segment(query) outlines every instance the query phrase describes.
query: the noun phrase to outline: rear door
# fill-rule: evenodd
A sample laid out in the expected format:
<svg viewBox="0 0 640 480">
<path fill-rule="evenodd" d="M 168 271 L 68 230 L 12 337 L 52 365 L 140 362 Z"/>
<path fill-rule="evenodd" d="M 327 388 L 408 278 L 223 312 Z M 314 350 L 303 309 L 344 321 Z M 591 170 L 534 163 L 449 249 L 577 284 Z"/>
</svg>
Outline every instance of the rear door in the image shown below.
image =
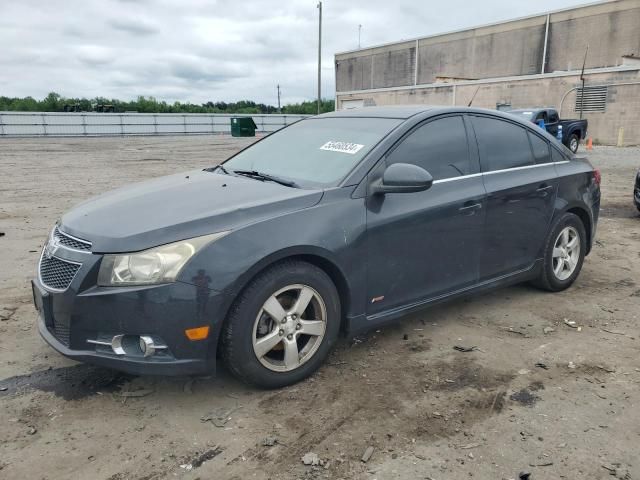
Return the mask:
<svg viewBox="0 0 640 480">
<path fill-rule="evenodd" d="M 553 205 L 558 185 L 557 175 L 550 157 L 549 144 L 545 138 L 517 123 L 489 116 L 472 116 L 472 122 L 479 149 L 483 180 L 487 193 L 487 201 L 482 254 L 480 261 L 480 281 L 486 280 L 529 268 L 540 255 L 553 210 Z"/>
<path fill-rule="evenodd" d="M 418 126 L 399 142 L 375 170 L 371 177 L 380 174 L 389 164 L 406 163 L 417 165 L 429 171 L 434 179 L 432 187 L 425 191 L 413 193 L 395 193 L 383 195 L 370 195 L 367 199 L 367 266 L 368 315 L 374 315 L 379 312 L 408 305 L 441 295 L 477 283 L 480 250 L 482 245 L 482 234 L 485 196 L 475 144 L 470 142 L 467 131 L 470 127 L 460 114 L 435 119 Z"/>
</svg>

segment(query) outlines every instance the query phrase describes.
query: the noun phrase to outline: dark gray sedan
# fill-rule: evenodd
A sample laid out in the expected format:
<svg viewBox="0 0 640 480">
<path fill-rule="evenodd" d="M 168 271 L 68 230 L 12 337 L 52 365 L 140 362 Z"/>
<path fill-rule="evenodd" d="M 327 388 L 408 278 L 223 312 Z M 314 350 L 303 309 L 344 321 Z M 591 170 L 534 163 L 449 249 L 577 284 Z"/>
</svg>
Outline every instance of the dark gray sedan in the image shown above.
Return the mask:
<svg viewBox="0 0 640 480">
<path fill-rule="evenodd" d="M 461 108 L 387 107 L 330 113 L 301 121 L 262 139 L 217 167 L 160 178 L 92 198 L 63 216 L 53 229 L 41 257 L 33 289 L 41 336 L 54 348 L 70 358 L 140 374 L 200 374 L 213 372 L 219 356 L 240 379 L 265 387 L 279 387 L 304 379 L 320 366 L 340 332 L 353 335 L 441 301 L 526 280 L 550 291 L 563 291 L 575 281 L 594 240 L 600 201 L 600 174 L 585 159 L 579 159 L 539 128 L 514 116 L 486 110 Z"/>
</svg>

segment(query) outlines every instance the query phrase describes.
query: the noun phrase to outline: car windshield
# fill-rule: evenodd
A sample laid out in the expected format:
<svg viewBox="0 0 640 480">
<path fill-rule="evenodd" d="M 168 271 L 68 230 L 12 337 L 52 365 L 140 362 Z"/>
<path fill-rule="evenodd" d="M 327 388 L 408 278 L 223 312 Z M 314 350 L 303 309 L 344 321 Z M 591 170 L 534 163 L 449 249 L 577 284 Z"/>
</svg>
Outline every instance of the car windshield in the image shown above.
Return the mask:
<svg viewBox="0 0 640 480">
<path fill-rule="evenodd" d="M 224 163 L 224 169 L 230 173 L 235 170 L 258 173 L 294 182 L 297 186 L 314 188 L 336 186 L 384 136 L 402 122 L 402 120 L 382 118 L 342 118 L 330 117 L 304 120 L 274 133 L 239 153 Z"/>
</svg>

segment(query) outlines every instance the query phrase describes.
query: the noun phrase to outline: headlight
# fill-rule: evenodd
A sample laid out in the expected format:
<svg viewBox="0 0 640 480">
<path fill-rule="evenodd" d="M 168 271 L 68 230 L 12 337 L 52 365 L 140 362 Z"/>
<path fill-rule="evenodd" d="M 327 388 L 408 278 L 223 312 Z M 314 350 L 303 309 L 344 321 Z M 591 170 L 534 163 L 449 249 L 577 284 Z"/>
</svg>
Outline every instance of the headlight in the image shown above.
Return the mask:
<svg viewBox="0 0 640 480">
<path fill-rule="evenodd" d="M 226 231 L 181 241 L 139 252 L 127 254 L 108 254 L 103 256 L 98 276 L 98 286 L 108 286 L 145 285 L 173 282 L 189 259 L 203 247 L 225 236 L 230 232 Z"/>
</svg>

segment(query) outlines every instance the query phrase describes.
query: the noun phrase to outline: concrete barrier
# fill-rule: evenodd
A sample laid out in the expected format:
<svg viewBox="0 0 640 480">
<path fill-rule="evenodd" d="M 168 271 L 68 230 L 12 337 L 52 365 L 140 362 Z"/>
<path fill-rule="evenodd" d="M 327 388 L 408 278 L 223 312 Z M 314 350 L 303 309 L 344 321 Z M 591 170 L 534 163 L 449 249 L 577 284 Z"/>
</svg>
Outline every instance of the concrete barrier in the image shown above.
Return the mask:
<svg viewBox="0 0 640 480">
<path fill-rule="evenodd" d="M 258 132 L 269 133 L 309 116 L 307 115 L 272 114 L 211 114 L 93 113 L 20 112 L 10 112 L 2 111 L 0 115 L 0 137 L 35 136 L 107 136 L 130 135 L 180 135 L 203 134 L 230 134 L 230 118 L 246 116 L 254 118 Z"/>
</svg>

